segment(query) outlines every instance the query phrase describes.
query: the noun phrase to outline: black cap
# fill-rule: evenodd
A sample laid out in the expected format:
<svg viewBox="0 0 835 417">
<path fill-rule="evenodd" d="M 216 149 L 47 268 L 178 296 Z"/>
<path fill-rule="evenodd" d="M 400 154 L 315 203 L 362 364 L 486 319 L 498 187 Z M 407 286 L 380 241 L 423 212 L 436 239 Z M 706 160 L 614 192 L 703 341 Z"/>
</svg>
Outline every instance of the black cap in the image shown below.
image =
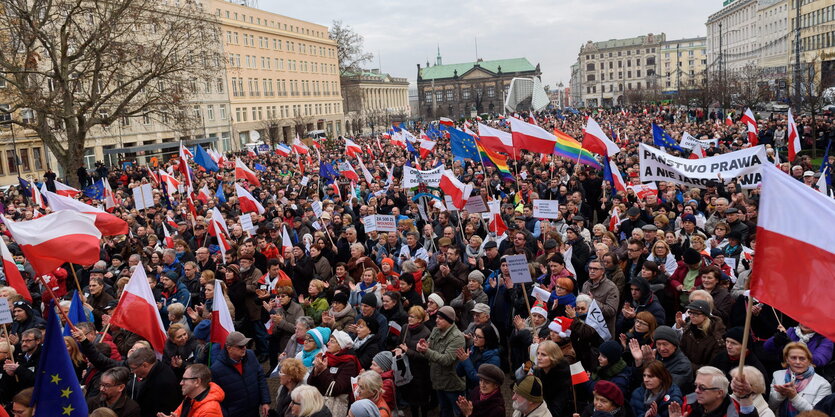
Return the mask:
<svg viewBox="0 0 835 417">
<path fill-rule="evenodd" d="M 488 241 L 484 246 L 484 249 L 488 249 L 497 248 L 498 246 L 496 242 L 491 240 L 492 241 Z"/>
<path fill-rule="evenodd" d="M 361 304 L 364 304 L 374 308 L 376 308 L 378 304 L 377 296 L 373 293 L 368 293 L 363 296 L 361 300 Z"/>
<path fill-rule="evenodd" d="M 711 310 L 709 305 L 707 301 L 703 300 L 695 300 L 688 304 L 686 308 L 688 310 L 693 310 L 698 311 L 707 316 L 711 316 Z"/>
<path fill-rule="evenodd" d="M 635 206 L 631 207 L 626 211 L 626 215 L 629 216 L 639 216 L 640 214 L 640 209 L 637 207 L 633 207 Z"/>
<path fill-rule="evenodd" d="M 552 239 L 547 239 L 544 244 L 544 249 L 553 249 L 557 247 L 557 243 L 556 240 Z"/>
<path fill-rule="evenodd" d="M 738 209 L 734 207 L 731 207 L 725 210 L 725 214 L 734 214 L 739 213 L 739 211 Z"/>
</svg>

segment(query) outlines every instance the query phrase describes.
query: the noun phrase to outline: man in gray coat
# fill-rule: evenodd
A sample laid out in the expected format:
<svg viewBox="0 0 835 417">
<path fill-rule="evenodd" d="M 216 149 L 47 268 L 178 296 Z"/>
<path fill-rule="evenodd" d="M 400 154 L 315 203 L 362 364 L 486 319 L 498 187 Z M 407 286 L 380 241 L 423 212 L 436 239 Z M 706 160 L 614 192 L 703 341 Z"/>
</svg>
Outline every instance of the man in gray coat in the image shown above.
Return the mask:
<svg viewBox="0 0 835 417">
<path fill-rule="evenodd" d="M 589 280 L 584 283 L 582 287 L 582 293 L 590 295 L 597 303 L 602 312 L 608 328 L 611 335 L 615 335 L 615 320 L 617 315 L 619 303 L 619 292 L 615 283 L 605 277 L 605 269 L 599 259 L 594 259 L 589 262 L 588 267 Z"/>
<path fill-rule="evenodd" d="M 428 341 L 424 340 L 419 341 L 416 347 L 417 351 L 423 354 L 430 363 L 430 375 L 433 387 L 437 392 L 440 410 L 440 417 L 452 417 L 460 414 L 457 404 L 458 397 L 464 395 L 466 387 L 464 379 L 458 376 L 455 371 L 457 360 L 456 350 L 465 347 L 465 337 L 455 325 L 456 317 L 454 309 L 448 306 L 440 307 L 436 317 L 436 325 L 431 334 Z"/>
</svg>

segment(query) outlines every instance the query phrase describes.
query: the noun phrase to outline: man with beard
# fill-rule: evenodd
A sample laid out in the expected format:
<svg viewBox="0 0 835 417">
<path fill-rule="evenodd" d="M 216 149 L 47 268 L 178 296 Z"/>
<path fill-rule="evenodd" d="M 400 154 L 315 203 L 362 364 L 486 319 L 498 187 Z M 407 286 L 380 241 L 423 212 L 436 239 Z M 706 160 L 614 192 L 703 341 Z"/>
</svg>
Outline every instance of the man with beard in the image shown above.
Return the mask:
<svg viewBox="0 0 835 417">
<path fill-rule="evenodd" d="M 140 417 L 140 410 L 138 403 L 127 395 L 125 390 L 131 374 L 128 368 L 121 366 L 105 370 L 101 377 L 99 385 L 99 396 L 88 399 L 88 410 L 91 412 L 99 408 L 107 408 L 112 410 L 120 417 Z"/>
<path fill-rule="evenodd" d="M 552 415 L 544 401 L 542 383 L 539 378 L 532 375 L 528 375 L 513 387 L 512 403 L 513 413 L 512 417 L 551 417 Z"/>
</svg>

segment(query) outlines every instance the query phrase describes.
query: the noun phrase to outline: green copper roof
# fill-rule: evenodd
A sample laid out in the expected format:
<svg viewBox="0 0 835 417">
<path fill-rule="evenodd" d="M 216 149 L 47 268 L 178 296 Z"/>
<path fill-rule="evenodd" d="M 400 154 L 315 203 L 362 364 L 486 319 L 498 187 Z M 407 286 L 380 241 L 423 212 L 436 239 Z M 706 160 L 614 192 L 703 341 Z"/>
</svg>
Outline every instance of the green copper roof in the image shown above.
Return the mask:
<svg viewBox="0 0 835 417">
<path fill-rule="evenodd" d="M 475 66 L 476 62 L 465 63 L 444 65 L 437 65 L 426 68 L 421 68 L 420 73 L 421 77 L 425 80 L 449 78 L 453 77 L 456 71 L 460 77 Z M 503 73 L 510 73 L 531 71 L 535 71 L 536 67 L 529 62 L 526 58 L 509 59 L 485 61 L 479 62 L 480 67 L 495 73 L 497 72 L 500 65 Z"/>
</svg>

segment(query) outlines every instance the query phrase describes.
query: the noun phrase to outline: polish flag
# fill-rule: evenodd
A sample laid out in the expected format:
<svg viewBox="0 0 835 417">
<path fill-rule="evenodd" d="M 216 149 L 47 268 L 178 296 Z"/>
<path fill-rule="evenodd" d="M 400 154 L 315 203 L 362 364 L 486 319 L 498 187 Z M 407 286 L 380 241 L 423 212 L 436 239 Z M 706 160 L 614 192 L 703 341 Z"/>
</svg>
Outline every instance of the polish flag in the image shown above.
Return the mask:
<svg viewBox="0 0 835 417">
<path fill-rule="evenodd" d="M 444 117 L 440 117 L 439 119 L 439 123 L 442 125 L 449 126 L 451 127 L 454 126 L 454 121 L 448 118 Z"/>
<path fill-rule="evenodd" d="M 73 198 L 81 194 L 81 191 L 60 182 L 54 181 L 55 186 L 57 194 L 67 197 Z"/>
<path fill-rule="evenodd" d="M 87 265 L 92 264 L 100 260 L 100 240 L 102 235 L 95 225 L 95 216 L 89 214 L 71 210 L 61 210 L 34 220 L 18 222 L 5 221 L 7 228 L 36 272 L 40 274 L 48 274 L 66 262 Z"/>
<path fill-rule="evenodd" d="M 534 116 L 532 112 L 530 112 L 528 118 L 528 123 L 535 125 L 538 125 Z"/>
<path fill-rule="evenodd" d="M 308 154 L 309 152 L 309 147 L 308 147 L 301 142 L 297 134 L 292 143 L 292 148 L 299 154 Z"/>
<path fill-rule="evenodd" d="M 398 337 L 401 335 L 402 330 L 402 326 L 398 323 L 395 321 L 389 321 L 389 334 L 392 334 Z"/>
<path fill-rule="evenodd" d="M 213 149 L 209 148 L 207 152 L 213 161 L 219 166 L 224 162 L 224 158 L 222 154 L 217 151 Z"/>
<path fill-rule="evenodd" d="M 184 185 L 186 190 L 191 194 L 194 190 L 194 189 L 191 177 L 191 171 L 188 165 L 188 161 L 190 158 L 193 159 L 193 156 L 189 150 L 180 142 L 179 155 L 179 160 L 178 169 L 181 173 L 184 179 Z"/>
<path fill-rule="evenodd" d="M 33 181 L 30 185 L 33 203 L 37 207 L 35 208 L 40 208 L 46 210 L 47 206 L 40 191 L 35 185 Z"/>
<path fill-rule="evenodd" d="M 236 158 L 235 173 L 235 180 L 245 179 L 251 184 L 257 186 L 261 185 L 255 173 L 247 167 L 244 163 L 240 158 Z"/>
<path fill-rule="evenodd" d="M 119 301 L 111 316 L 110 324 L 134 333 L 149 341 L 155 351 L 162 354 L 167 338 L 164 328 L 144 267 L 141 262 L 136 267 L 129 281 L 125 286 Z"/>
<path fill-rule="evenodd" d="M 692 149 L 688 159 L 698 159 L 705 158 L 706 154 L 700 144 L 696 144 Z"/>
<path fill-rule="evenodd" d="M 779 310 L 830 339 L 835 339 L 835 293 L 831 289 L 831 278 L 835 265 L 835 242 L 829 234 L 820 231 L 830 230 L 835 221 L 835 201 L 787 175 L 777 168 L 769 164 L 764 164 L 762 170 L 762 182 L 757 231 L 756 259 L 751 276 L 750 288 L 752 297 Z"/>
<path fill-rule="evenodd" d="M 159 178 L 162 183 L 166 184 L 167 188 L 167 192 L 169 196 L 179 191 L 180 181 L 173 177 L 173 176 L 162 170 L 159 170 Z"/>
<path fill-rule="evenodd" d="M 399 132 L 394 132 L 391 136 L 391 143 L 402 148 L 407 148 L 404 136 L 401 131 Z"/>
<path fill-rule="evenodd" d="M 357 159 L 357 161 L 363 175 L 365 179 L 368 184 L 371 184 L 373 180 L 373 177 L 369 170 L 367 169 L 360 156 L 358 154 Z"/>
<path fill-rule="evenodd" d="M 801 148 L 800 138 L 795 121 L 792 113 L 790 108 L 788 111 L 788 158 L 790 162 L 794 162 L 796 155 L 800 152 Z"/>
<path fill-rule="evenodd" d="M 212 198 L 213 194 L 208 188 L 206 184 L 204 184 L 204 185 L 199 191 L 198 196 L 197 194 L 197 199 L 201 201 L 205 204 L 207 204 L 210 199 Z"/>
<path fill-rule="evenodd" d="M 553 153 L 556 142 L 556 137 L 551 133 L 535 125 L 528 123 L 516 118 L 511 118 L 510 121 L 513 143 L 515 148 L 523 149 L 537 153 L 545 153 L 549 154 Z"/>
<path fill-rule="evenodd" d="M 345 138 L 346 152 L 346 154 L 352 157 L 359 153 L 362 153 L 362 148 L 358 145 L 352 140 L 347 138 Z"/>
<path fill-rule="evenodd" d="M 213 224 L 217 224 L 217 230 L 218 230 L 224 233 L 228 236 L 229 232 L 225 221 L 224 220 L 222 215 L 217 207 L 212 208 L 212 215 L 210 219 L 210 226 Z M 209 230 L 210 235 L 215 236 L 215 228 L 211 226 Z"/>
<path fill-rule="evenodd" d="M 614 232 L 616 227 L 620 225 L 622 221 L 620 217 L 620 215 L 619 210 L 615 207 L 614 207 L 609 220 L 608 230 Z"/>
<path fill-rule="evenodd" d="M 288 157 L 289 157 L 292 151 L 290 147 L 285 144 L 278 144 L 276 147 L 276 153 L 281 156 Z"/>
<path fill-rule="evenodd" d="M 618 146 L 608 138 L 599 125 L 593 118 L 589 117 L 587 121 L 582 144 L 583 148 L 600 155 L 605 155 L 612 156 L 618 153 L 620 150 Z"/>
<path fill-rule="evenodd" d="M 431 140 L 425 139 L 427 140 L 420 140 L 420 145 L 419 150 L 421 158 L 426 158 L 433 150 L 436 145 L 436 142 Z"/>
<path fill-rule="evenodd" d="M 247 190 L 243 188 L 240 184 L 236 183 L 235 186 L 236 192 L 241 210 L 244 213 L 256 212 L 259 214 L 263 214 L 265 210 L 261 203 L 252 196 Z"/>
<path fill-rule="evenodd" d="M 2 258 L 2 264 L 8 285 L 12 287 L 22 296 L 31 303 L 32 301 L 32 297 L 24 280 L 14 260 L 3 239 L 0 239 L 0 254 Z"/>
<path fill-rule="evenodd" d="M 488 225 L 490 231 L 494 231 L 496 234 L 496 236 L 502 236 L 508 229 L 500 214 L 494 212 L 490 221 Z"/>
<path fill-rule="evenodd" d="M 209 342 L 214 343 L 225 344 L 227 336 L 231 333 L 235 331 L 233 321 L 224 296 L 221 281 L 216 279 L 214 282 L 214 293 L 212 307 L 212 318 L 210 332 L 210 338 Z"/>
<path fill-rule="evenodd" d="M 282 225 L 282 239 L 281 250 L 280 254 L 283 256 L 284 252 L 287 248 L 292 248 L 292 241 L 287 230 L 287 226 L 286 225 Z"/>
<path fill-rule="evenodd" d="M 103 182 L 104 190 L 103 194 L 105 207 L 105 210 L 110 210 L 116 207 L 117 203 L 116 202 L 115 195 L 112 190 L 109 181 L 105 179 Z"/>
<path fill-rule="evenodd" d="M 578 361 L 570 365 L 572 385 L 576 385 L 584 383 L 589 381 L 590 379 L 581 362 Z"/>
<path fill-rule="evenodd" d="M 451 170 L 445 170 L 440 181 L 440 187 L 443 192 L 451 197 L 453 205 L 461 211 L 465 205 L 467 200 L 472 192 L 473 186 L 470 184 L 465 185 L 459 181 Z"/>
<path fill-rule="evenodd" d="M 627 186 L 627 188 L 633 190 L 639 199 L 645 199 L 647 195 L 652 194 L 658 195 L 658 190 L 657 186 L 655 182 L 650 182 L 650 183 L 631 185 Z"/>
<path fill-rule="evenodd" d="M 211 222 L 211 231 L 213 231 L 213 235 L 217 236 L 218 245 L 223 259 L 224 265 L 226 262 L 225 255 L 227 251 L 231 249 L 231 246 L 226 239 L 219 226 L 217 222 Z"/>
<path fill-rule="evenodd" d="M 482 145 L 491 150 L 505 153 L 512 156 L 515 156 L 515 150 L 513 144 L 513 139 L 512 134 L 498 129 L 495 129 L 481 123 L 478 123 L 478 135 Z"/>
<path fill-rule="evenodd" d="M 145 166 L 147 173 L 148 171 L 149 176 L 153 181 L 154 183 L 158 184 L 160 183 L 160 179 L 158 175 L 154 173 L 154 172 L 149 166 Z"/>
<path fill-rule="evenodd" d="M 612 176 L 613 183 L 612 186 L 618 191 L 626 192 L 627 186 L 623 180 L 623 178 L 614 160 L 610 159 L 611 158 L 606 158 L 608 161 Z"/>
<path fill-rule="evenodd" d="M 173 249 L 174 247 L 174 240 L 169 231 L 167 226 L 164 224 L 162 224 L 162 228 L 164 233 L 164 238 L 165 246 L 168 248 Z"/>
<path fill-rule="evenodd" d="M 345 177 L 354 181 L 359 181 L 359 177 L 357 173 L 348 161 L 342 161 L 338 163 L 339 170 L 341 175 Z"/>
<path fill-rule="evenodd" d="M 53 193 L 49 191 L 44 191 L 46 196 L 53 211 L 68 210 L 90 214 L 95 216 L 95 226 L 104 236 L 111 236 L 128 234 L 129 228 L 126 221 L 114 215 L 93 206 L 88 205 L 78 200 Z"/>
<path fill-rule="evenodd" d="M 740 120 L 745 123 L 747 128 L 747 134 L 749 142 L 751 146 L 755 146 L 758 144 L 758 140 L 757 125 L 756 120 L 750 108 L 746 108 L 745 112 Z"/>
<path fill-rule="evenodd" d="M 734 123 L 730 115 L 727 115 L 726 119 L 725 120 L 725 125 L 728 126 L 733 126 Z"/>
</svg>

